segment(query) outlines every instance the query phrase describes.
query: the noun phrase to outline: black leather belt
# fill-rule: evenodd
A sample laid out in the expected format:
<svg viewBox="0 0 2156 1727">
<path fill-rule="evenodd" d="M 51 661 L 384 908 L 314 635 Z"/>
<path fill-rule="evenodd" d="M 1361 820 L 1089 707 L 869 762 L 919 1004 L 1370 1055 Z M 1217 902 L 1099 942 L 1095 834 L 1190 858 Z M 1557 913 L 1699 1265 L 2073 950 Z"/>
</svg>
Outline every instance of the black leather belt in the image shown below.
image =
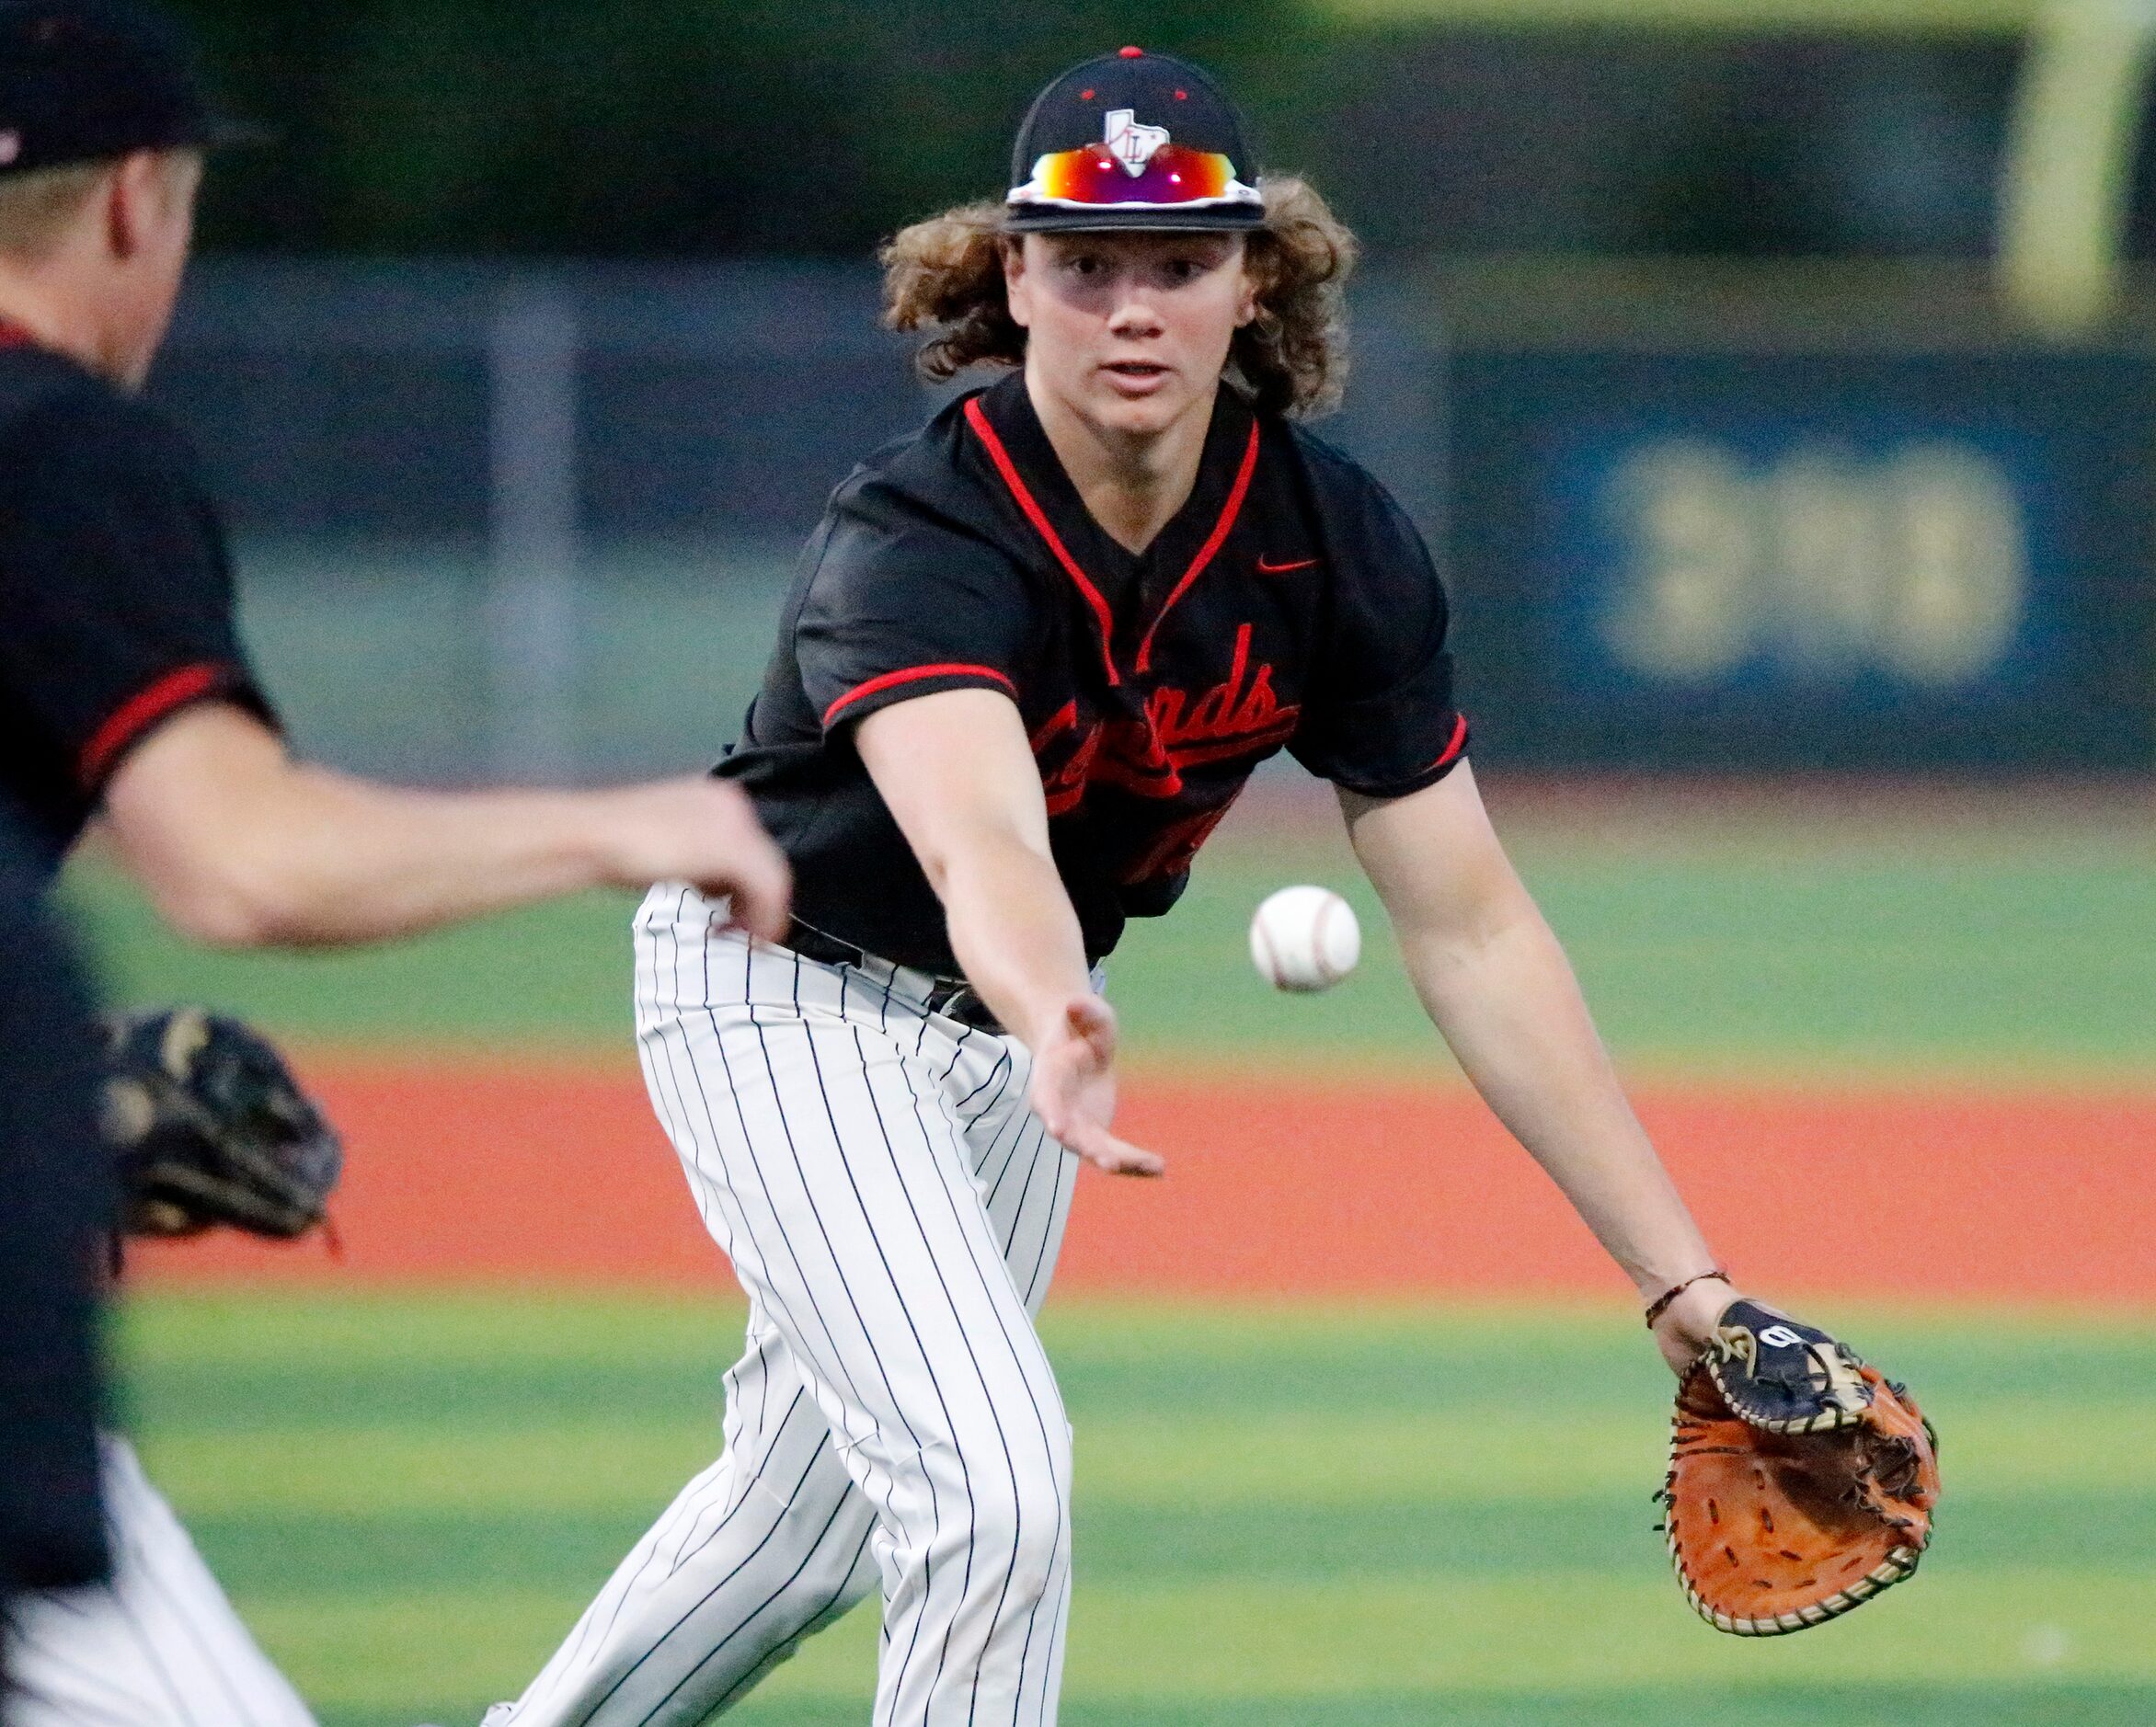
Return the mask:
<svg viewBox="0 0 2156 1727">
<path fill-rule="evenodd" d="M 920 1002 L 931 1012 L 946 1016 L 969 1027 L 999 1035 L 1004 1029 L 968 980 L 930 975 L 932 982 Z M 845 941 L 797 921 L 785 944 L 802 956 L 820 964 L 847 966 L 867 972 L 873 979 L 880 969 L 896 965 Z"/>
</svg>

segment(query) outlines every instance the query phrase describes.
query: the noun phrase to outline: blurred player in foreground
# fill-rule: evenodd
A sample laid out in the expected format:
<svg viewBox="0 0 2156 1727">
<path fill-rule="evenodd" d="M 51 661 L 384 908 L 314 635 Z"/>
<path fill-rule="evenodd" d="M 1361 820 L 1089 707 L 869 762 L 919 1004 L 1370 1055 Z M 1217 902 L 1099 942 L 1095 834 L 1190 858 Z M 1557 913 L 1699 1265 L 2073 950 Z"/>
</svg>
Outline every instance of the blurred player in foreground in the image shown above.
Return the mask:
<svg viewBox="0 0 2156 1727">
<path fill-rule="evenodd" d="M 590 886 L 686 878 L 724 898 L 745 927 L 771 937 L 785 931 L 788 871 L 740 791 L 703 777 L 606 792 L 431 795 L 360 782 L 293 761 L 235 634 L 230 575 L 220 527 L 183 443 L 134 396 L 163 338 L 189 250 L 203 151 L 229 135 L 204 100 L 185 40 L 156 15 L 120 3 L 0 3 L 0 805 L 29 826 L 40 872 L 47 877 L 99 808 L 120 856 L 172 925 L 200 940 L 226 944 L 329 945 L 385 938 Z M 109 1589 L 32 1598 L 13 1624 L 8 1727 L 75 1722 L 305 1724 L 308 1712 L 257 1650 L 124 1444 L 111 1442 L 106 1476 L 118 1565 Z"/>
<path fill-rule="evenodd" d="M 1338 294 L 1354 244 L 1312 189 L 1292 177 L 1251 184 L 1243 126 L 1223 95 L 1198 68 L 1127 49 L 1056 79 L 1024 121 L 1008 196 L 903 231 L 885 256 L 891 322 L 937 331 L 923 357 L 933 377 L 983 361 L 1010 371 L 849 477 L 808 546 L 764 683 L 720 775 L 748 788 L 796 868 L 797 924 L 784 947 L 715 930 L 712 900 L 686 884 L 654 889 L 636 922 L 646 1078 L 705 1219 L 751 1297 L 748 1351 L 728 1377 L 725 1450 L 632 1552 L 524 1698 L 488 1717 L 519 1727 L 686 1727 L 740 1698 L 793 1645 L 881 1582 L 885 1621 L 874 1720 L 889 1727 L 1055 1720 L 1071 1576 L 1071 1430 L 1031 1319 L 1054 1265 L 1078 1158 L 1115 1173 L 1153 1175 L 1162 1161 L 1114 1133 L 1116 1026 L 1097 970 L 1129 918 L 1167 911 L 1198 848 L 1261 760 L 1283 748 L 1337 787 L 1358 854 L 1386 904 L 1423 1002 L 1486 1100 L 1548 1171 L 1650 1305 L 1655 1338 L 1673 1367 L 1693 1361 L 1732 1293 L 1621 1092 L 1565 958 L 1485 820 L 1453 702 L 1445 593 L 1416 532 L 1375 480 L 1290 419 L 1331 405 L 1345 367 Z"/>
<path fill-rule="evenodd" d="M 0 816 L 0 1698 L 6 1693 L 6 1623 L 21 1591 L 92 1586 L 109 1576 L 110 1557 L 102 1516 L 96 1431 L 100 1411 L 96 1280 L 112 1207 L 95 1109 L 97 1045 L 82 984 L 40 906 L 44 875 L 16 824 Z"/>
</svg>

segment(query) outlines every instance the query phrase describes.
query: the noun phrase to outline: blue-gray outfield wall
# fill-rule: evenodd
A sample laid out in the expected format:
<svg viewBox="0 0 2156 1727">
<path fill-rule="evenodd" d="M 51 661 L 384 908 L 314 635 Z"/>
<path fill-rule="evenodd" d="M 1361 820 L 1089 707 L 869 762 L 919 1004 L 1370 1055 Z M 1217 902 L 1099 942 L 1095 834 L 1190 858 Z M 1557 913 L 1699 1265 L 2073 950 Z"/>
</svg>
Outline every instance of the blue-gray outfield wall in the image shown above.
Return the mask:
<svg viewBox="0 0 2156 1727">
<path fill-rule="evenodd" d="M 797 543 L 813 526 L 827 493 L 865 453 L 916 427 L 947 395 L 913 376 L 909 341 L 880 329 L 876 272 L 848 266 L 751 264 L 679 269 L 591 265 L 545 269 L 388 264 L 299 265 L 212 259 L 197 267 L 154 387 L 192 426 L 244 531 L 476 543 L 488 534 L 494 500 L 495 366 L 515 352 L 533 307 L 556 311 L 571 333 L 576 398 L 576 520 L 597 540 L 681 538 Z M 1378 276 L 1358 289 L 1357 389 L 1328 431 L 1382 470 L 1418 513 L 1431 507 L 1438 463 L 1430 341 L 1403 284 Z"/>
<path fill-rule="evenodd" d="M 1462 354 L 1449 370 L 1452 451 L 1449 547 L 1458 591 L 1465 692 L 1489 760 L 1557 769 L 2115 770 L 2156 764 L 2156 367 L 2145 359 L 2076 353 L 1800 355 Z"/>
</svg>

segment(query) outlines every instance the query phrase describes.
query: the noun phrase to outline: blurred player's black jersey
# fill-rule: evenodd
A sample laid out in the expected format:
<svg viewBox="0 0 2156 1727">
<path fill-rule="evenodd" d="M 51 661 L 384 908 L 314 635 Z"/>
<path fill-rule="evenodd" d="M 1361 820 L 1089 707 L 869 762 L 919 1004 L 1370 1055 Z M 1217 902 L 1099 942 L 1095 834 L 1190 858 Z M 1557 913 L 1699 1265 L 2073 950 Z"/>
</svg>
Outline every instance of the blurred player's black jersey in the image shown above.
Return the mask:
<svg viewBox="0 0 2156 1727">
<path fill-rule="evenodd" d="M 201 699 L 226 699 L 270 717 L 235 635 L 230 570 L 222 531 L 184 439 L 150 408 L 119 392 L 71 360 L 35 346 L 11 326 L 0 322 L 0 801 L 26 828 L 48 871 L 58 866 L 125 754 L 174 712 Z"/>
<path fill-rule="evenodd" d="M 1195 854 L 1262 760 L 1285 748 L 1314 773 L 1372 797 L 1400 796 L 1438 781 L 1462 757 L 1468 727 L 1453 705 L 1446 594 L 1421 539 L 1381 486 L 1340 452 L 1222 386 L 1191 497 L 1141 555 L 1119 546 L 1084 509 L 1015 375 L 950 406 L 920 434 L 879 452 L 841 486 L 806 552 L 745 736 L 717 771 L 741 783 L 794 865 L 797 918 L 809 928 L 900 964 L 956 976 L 940 905 L 854 750 L 851 727 L 881 707 L 937 691 L 977 687 L 1007 694 L 1018 706 L 1040 769 L 1055 856 L 1094 959 L 1113 949 L 1129 917 L 1160 915 L 1182 893 Z"/>
<path fill-rule="evenodd" d="M 97 1125 L 98 1035 L 78 973 L 40 906 L 48 870 L 37 845 L 0 811 L 0 1620 L 13 1590 L 91 1584 L 108 1573 L 109 1560 L 100 1504 L 95 1424 L 102 1415 L 97 1319 L 97 1266 L 113 1213 L 112 1169 Z"/>
</svg>

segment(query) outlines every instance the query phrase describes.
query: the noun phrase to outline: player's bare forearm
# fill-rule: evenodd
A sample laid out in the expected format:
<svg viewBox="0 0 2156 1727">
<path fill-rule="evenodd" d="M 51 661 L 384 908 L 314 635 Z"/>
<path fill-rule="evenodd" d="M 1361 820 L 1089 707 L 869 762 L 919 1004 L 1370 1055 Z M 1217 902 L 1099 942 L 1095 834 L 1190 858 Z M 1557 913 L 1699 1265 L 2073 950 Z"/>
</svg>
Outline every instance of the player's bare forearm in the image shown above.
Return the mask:
<svg viewBox="0 0 2156 1727">
<path fill-rule="evenodd" d="M 1053 859 L 1039 779 L 1015 706 L 999 693 L 959 689 L 884 708 L 860 724 L 856 740 L 864 761 L 945 909 L 951 946 L 970 983 L 1003 1024 L 1030 1046 L 1072 999 L 1092 993 L 1081 930 Z"/>
<path fill-rule="evenodd" d="M 180 878 L 187 866 L 143 873 L 189 921 L 238 944 L 336 945 L 399 936 L 598 885 L 602 872 L 587 828 L 561 797 L 528 793 L 496 793 L 453 798 L 379 787 L 300 766 L 289 783 L 254 809 L 243 798 L 213 874 L 190 882 Z M 132 860 L 156 856 L 121 839 Z"/>
<path fill-rule="evenodd" d="M 1048 854 L 1008 834 L 990 830 L 955 846 L 931 875 L 944 901 L 951 945 L 968 978 L 998 1017 L 1034 1055 L 1031 1105 L 1052 1138 L 1112 1173 L 1148 1175 L 1161 1172 L 1162 1160 L 1122 1140 L 1111 1131 L 1118 1095 L 1113 1069 L 1118 1035 L 1113 1012 L 1092 989 L 1079 925 L 1060 876 Z"/>
<path fill-rule="evenodd" d="M 682 879 L 732 897 L 741 921 L 770 938 L 785 932 L 787 869 L 737 790 L 698 779 L 590 793 L 522 791 L 444 795 L 389 787 L 292 762 L 280 741 L 248 715 L 213 704 L 177 715 L 124 761 L 106 795 L 108 822 L 121 856 L 170 921 L 195 938 L 227 945 L 339 945 L 396 937 L 588 887 Z"/>
<path fill-rule="evenodd" d="M 1422 932 L 1403 939 L 1403 955 L 1420 998 L 1470 1078 L 1497 1115 L 1550 1174 L 1603 1245 L 1647 1299 L 1713 1263 L 1710 1252 L 1623 1093 L 1561 948 L 1531 904 L 1519 918 L 1463 944 Z"/>
<path fill-rule="evenodd" d="M 1409 975 L 1428 1012 L 1493 1111 L 1550 1174 L 1599 1240 L 1648 1299 L 1714 1263 L 1704 1241 L 1627 1102 L 1563 952 L 1490 830 L 1470 772 L 1464 766 L 1432 788 L 1390 804 L 1346 800 L 1356 847 L 1392 918 Z"/>
<path fill-rule="evenodd" d="M 956 848 L 931 878 L 944 905 L 950 943 L 967 978 L 999 1020 L 1032 1047 L 1074 999 L 1093 992 L 1079 925 L 1052 860 L 1012 836 L 991 832 Z"/>
<path fill-rule="evenodd" d="M 1050 1135 L 1072 1151 L 1116 1173 L 1158 1173 L 1161 1161 L 1114 1136 L 1116 1024 L 1113 1013 L 1093 989 L 1080 924 L 1053 859 L 1039 776 L 1015 706 L 999 693 L 957 689 L 911 700 L 870 715 L 856 728 L 862 760 L 944 907 L 951 946 L 969 983 L 1035 1058 L 1030 1101 Z"/>
</svg>

